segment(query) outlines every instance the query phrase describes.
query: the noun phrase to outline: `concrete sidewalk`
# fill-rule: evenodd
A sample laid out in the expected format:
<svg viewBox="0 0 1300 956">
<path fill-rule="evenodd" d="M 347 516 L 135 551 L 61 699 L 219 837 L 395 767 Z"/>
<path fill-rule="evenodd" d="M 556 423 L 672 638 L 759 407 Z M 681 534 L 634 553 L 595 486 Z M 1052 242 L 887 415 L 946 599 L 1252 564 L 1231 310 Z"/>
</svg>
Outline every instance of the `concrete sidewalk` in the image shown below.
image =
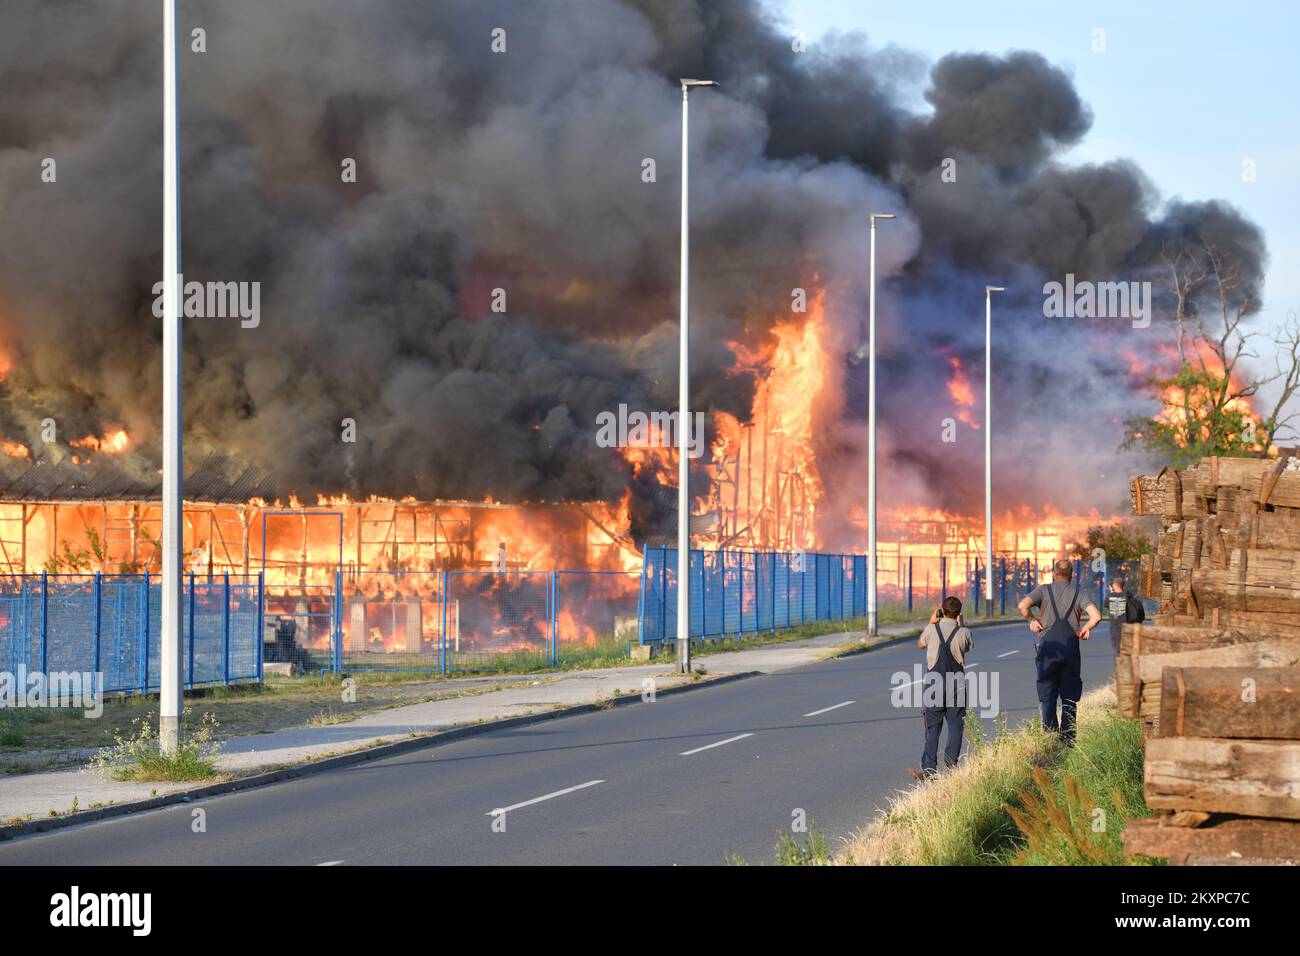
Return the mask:
<svg viewBox="0 0 1300 956">
<path fill-rule="evenodd" d="M 869 646 L 865 633 L 851 631 L 732 652 L 715 653 L 695 658 L 708 676 L 702 680 L 672 673 L 673 661 L 665 659 L 643 665 L 567 672 L 512 681 L 513 686 L 474 695 L 405 705 L 374 712 L 349 722 L 228 738 L 216 764 L 231 776 L 242 776 L 450 729 L 642 694 L 649 679 L 657 691 L 694 681 L 706 687 L 710 679 L 744 673 L 767 673 L 801 666 L 821 659 L 830 651 L 857 642 Z M 79 810 L 149 799 L 197 787 L 195 783 L 142 783 L 109 781 L 91 770 L 73 769 L 0 776 L 0 822 L 30 817 L 35 820 L 69 812 L 75 806 Z M 884 626 L 872 645 L 916 632 L 917 624 Z M 464 679 L 467 685 L 484 680 L 478 677 Z"/>
</svg>

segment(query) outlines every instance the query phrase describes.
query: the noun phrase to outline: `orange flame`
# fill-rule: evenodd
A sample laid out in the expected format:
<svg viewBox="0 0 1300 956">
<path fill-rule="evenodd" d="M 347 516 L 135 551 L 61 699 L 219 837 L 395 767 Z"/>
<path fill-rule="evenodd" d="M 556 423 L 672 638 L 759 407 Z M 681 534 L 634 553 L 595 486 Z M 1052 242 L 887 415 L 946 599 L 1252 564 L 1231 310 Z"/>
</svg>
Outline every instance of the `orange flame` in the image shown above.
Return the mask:
<svg viewBox="0 0 1300 956">
<path fill-rule="evenodd" d="M 125 430 L 119 427 L 111 429 L 101 437 L 90 435 L 83 438 L 70 441 L 69 446 L 115 455 L 125 453 L 130 448 L 130 439 Z"/>
</svg>

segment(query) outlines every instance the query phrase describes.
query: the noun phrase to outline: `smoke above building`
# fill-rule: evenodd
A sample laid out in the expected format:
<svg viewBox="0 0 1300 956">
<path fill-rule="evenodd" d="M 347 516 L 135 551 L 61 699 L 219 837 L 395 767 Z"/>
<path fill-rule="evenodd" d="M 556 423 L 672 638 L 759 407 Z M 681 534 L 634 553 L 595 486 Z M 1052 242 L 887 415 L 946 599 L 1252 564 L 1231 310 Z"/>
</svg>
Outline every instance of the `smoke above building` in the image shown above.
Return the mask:
<svg viewBox="0 0 1300 956">
<path fill-rule="evenodd" d="M 217 452 L 270 471 L 284 492 L 457 499 L 619 501 L 631 487 L 633 530 L 646 535 L 671 528 L 671 507 L 653 474 L 595 442 L 597 415 L 618 408 L 673 409 L 676 399 L 680 98 L 677 77 L 706 76 L 722 86 L 692 98 L 693 395 L 698 409 L 742 423 L 792 397 L 764 393 L 785 328 L 809 319 L 790 309 L 797 288 L 819 304 L 821 362 L 801 384 L 827 545 L 862 494 L 867 381 L 864 342 L 869 212 L 897 212 L 879 231 L 882 504 L 974 513 L 981 495 L 982 400 L 965 401 L 982 386 L 983 286 L 1008 286 L 996 305 L 994 429 L 1001 506 L 1108 511 L 1123 501 L 1122 421 L 1143 409 L 1126 355 L 1168 334 L 1167 311 L 1145 330 L 1120 321 L 1046 320 L 1041 286 L 1068 273 L 1090 281 L 1158 279 L 1163 247 L 1200 236 L 1231 247 L 1257 283 L 1267 258 L 1259 230 L 1224 203 L 1167 201 L 1132 162 L 1071 166 L 1059 156 L 1087 135 L 1093 117 L 1066 72 L 1032 52 L 952 54 L 932 63 L 877 38 L 837 34 L 794 52 L 789 33 L 754 0 L 543 3 L 403 0 L 363 6 L 343 0 L 216 0 L 183 4 L 181 31 L 205 30 L 206 52 L 181 49 L 183 271 L 187 280 L 260 282 L 261 321 L 252 329 L 230 319 L 190 319 L 185 328 L 185 430 L 190 461 Z M 161 18 L 146 0 L 10 0 L 0 7 L 0 267 L 1 435 L 33 454 L 111 456 L 121 469 L 150 476 L 159 462 L 161 326 L 151 311 L 162 264 Z M 958 419 L 955 443 L 940 438 L 947 418 Z M 56 160 L 57 181 L 42 181 L 44 159 Z M 343 182 L 343 162 L 356 161 L 356 182 Z M 346 419 L 355 422 L 355 443 L 340 440 Z"/>
</svg>

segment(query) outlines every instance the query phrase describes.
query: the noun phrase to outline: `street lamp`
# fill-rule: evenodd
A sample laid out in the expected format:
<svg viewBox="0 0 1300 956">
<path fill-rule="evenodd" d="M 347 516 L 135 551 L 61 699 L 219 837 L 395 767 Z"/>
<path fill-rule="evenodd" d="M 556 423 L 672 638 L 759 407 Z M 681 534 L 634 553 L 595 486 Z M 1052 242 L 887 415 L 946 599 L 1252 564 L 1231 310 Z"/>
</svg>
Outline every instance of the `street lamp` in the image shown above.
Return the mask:
<svg viewBox="0 0 1300 956">
<path fill-rule="evenodd" d="M 164 754 L 176 753 L 180 738 L 182 655 L 182 499 L 181 383 L 179 294 L 180 262 L 178 105 L 177 100 L 176 0 L 164 0 L 164 262 L 162 528 L 161 641 L 159 746 Z"/>
<path fill-rule="evenodd" d="M 875 636 L 878 632 L 877 587 L 877 489 L 876 406 L 877 389 L 875 297 L 876 278 L 876 220 L 881 219 L 895 219 L 895 214 L 871 213 L 870 218 L 869 319 L 868 349 L 869 353 L 869 377 L 868 428 L 869 434 L 868 517 L 868 574 L 867 591 L 868 635 Z"/>
<path fill-rule="evenodd" d="M 985 373 L 984 446 L 985 468 L 985 527 L 986 547 L 985 586 L 986 616 L 992 616 L 993 589 L 992 580 L 993 547 L 992 536 L 992 490 L 991 467 L 991 293 L 1005 291 L 1004 287 L 986 286 Z"/>
<path fill-rule="evenodd" d="M 677 425 L 679 453 L 678 457 L 677 614 L 677 670 L 682 673 L 690 673 L 690 597 L 689 593 L 690 537 L 690 510 L 688 440 L 691 425 L 689 391 L 689 95 L 691 88 L 717 86 L 716 81 L 681 78 L 682 104 L 681 169 L 680 305 L 679 386 L 679 412 Z"/>
</svg>

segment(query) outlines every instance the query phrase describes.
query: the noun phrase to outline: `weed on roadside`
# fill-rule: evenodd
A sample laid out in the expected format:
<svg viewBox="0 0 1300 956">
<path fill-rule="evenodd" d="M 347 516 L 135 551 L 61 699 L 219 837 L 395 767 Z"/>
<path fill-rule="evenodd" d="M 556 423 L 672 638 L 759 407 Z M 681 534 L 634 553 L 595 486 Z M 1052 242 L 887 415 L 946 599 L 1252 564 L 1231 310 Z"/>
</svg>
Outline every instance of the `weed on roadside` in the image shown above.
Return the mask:
<svg viewBox="0 0 1300 956">
<path fill-rule="evenodd" d="M 114 732 L 114 744 L 101 750 L 89 761 L 88 768 L 100 773 L 110 779 L 121 781 L 191 781 L 211 778 L 217 775 L 215 759 L 223 746 L 214 739 L 218 724 L 212 713 L 205 713 L 194 732 L 182 733 L 176 752 L 164 755 L 160 748 L 155 719 L 151 714 L 133 721 L 134 732 L 124 737 L 119 730 Z M 188 725 L 193 711 L 186 708 L 183 722 Z"/>
</svg>

